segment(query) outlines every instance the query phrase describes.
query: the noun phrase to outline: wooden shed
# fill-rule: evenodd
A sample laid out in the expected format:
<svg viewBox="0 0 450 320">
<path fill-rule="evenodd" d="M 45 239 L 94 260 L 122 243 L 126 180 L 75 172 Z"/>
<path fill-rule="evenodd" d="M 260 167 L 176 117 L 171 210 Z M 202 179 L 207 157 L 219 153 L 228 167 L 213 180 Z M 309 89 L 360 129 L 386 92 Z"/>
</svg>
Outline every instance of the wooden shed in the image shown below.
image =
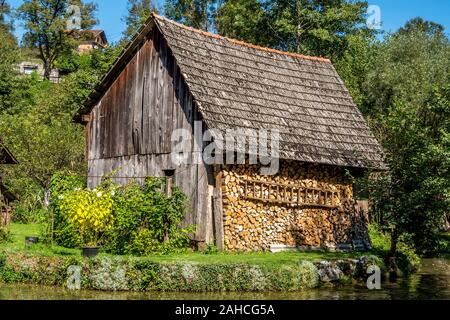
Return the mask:
<svg viewBox="0 0 450 320">
<path fill-rule="evenodd" d="M 330 61 L 323 58 L 306 56 L 264 48 L 190 28 L 154 14 L 139 31 L 75 116 L 77 122 L 84 124 L 87 144 L 88 175 L 89 187 L 95 187 L 103 176 L 115 170 L 114 178 L 119 184 L 149 176 L 173 176 L 176 184 L 188 195 L 192 208 L 184 223 L 197 225 L 196 240 L 201 243 L 214 243 L 227 250 L 274 250 L 279 247 L 332 248 L 358 240 L 369 242 L 367 234 L 367 218 L 356 211 L 351 182 L 345 174 L 347 169 L 355 172 L 372 168 L 384 168 L 382 150 Z M 261 165 L 248 163 L 208 164 L 203 160 L 193 164 L 178 164 L 173 161 L 172 132 L 177 129 L 187 129 L 194 142 L 189 157 L 195 159 L 207 145 L 196 137 L 195 130 L 213 129 L 220 133 L 235 128 L 278 130 L 279 134 L 279 171 L 274 175 L 261 175 Z M 219 133 L 214 139 L 220 141 Z"/>
</svg>

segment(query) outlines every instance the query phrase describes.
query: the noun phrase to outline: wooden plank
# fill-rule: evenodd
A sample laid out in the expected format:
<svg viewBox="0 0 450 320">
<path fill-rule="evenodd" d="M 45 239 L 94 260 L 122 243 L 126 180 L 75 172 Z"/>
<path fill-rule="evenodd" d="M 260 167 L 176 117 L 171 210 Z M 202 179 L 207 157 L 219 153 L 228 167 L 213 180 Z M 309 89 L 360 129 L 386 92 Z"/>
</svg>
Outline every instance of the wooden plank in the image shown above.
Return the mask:
<svg viewBox="0 0 450 320">
<path fill-rule="evenodd" d="M 99 155 L 98 159 L 102 159 L 106 158 L 106 150 L 105 152 L 106 147 L 105 146 L 107 142 L 106 120 L 105 106 L 107 102 L 108 97 L 105 97 L 105 101 L 102 101 L 100 105 L 100 115 L 99 122 L 100 134 L 99 139 L 100 143 L 99 148 L 100 146 Z"/>
<path fill-rule="evenodd" d="M 224 222 L 223 201 L 222 192 L 221 188 L 214 188 L 213 207 L 215 230 L 215 240 L 217 248 L 221 251 L 225 250 L 224 249 Z"/>
<path fill-rule="evenodd" d="M 159 57 L 158 61 L 157 80 L 157 91 L 155 117 L 157 122 L 156 124 L 156 153 L 164 153 L 163 147 L 163 143 L 164 119 L 164 85 L 165 87 L 164 78 L 164 73 L 165 69 L 164 65 L 165 53 L 165 47 L 163 43 L 163 39 L 158 32 L 157 37 L 158 49 Z"/>
<path fill-rule="evenodd" d="M 174 94 L 173 79 L 168 71 L 171 70 L 173 57 L 169 56 L 168 49 L 166 45 L 165 71 L 164 76 L 164 98 L 163 96 L 164 104 L 164 117 L 163 122 L 164 130 L 163 153 L 170 153 L 172 148 L 171 139 L 172 133 L 174 129 L 173 125 L 174 111 L 173 104 L 174 106 Z"/>
<path fill-rule="evenodd" d="M 149 92 L 150 96 L 149 103 L 149 109 L 150 111 L 149 116 L 148 141 L 147 152 L 151 154 L 157 154 L 157 147 L 156 149 L 158 132 L 157 127 L 157 104 L 157 88 L 158 75 L 159 57 L 156 45 L 155 34 L 154 32 L 151 44 L 153 47 L 151 51 L 149 85 Z"/>
<path fill-rule="evenodd" d="M 141 54 L 140 50 L 137 54 L 137 80 L 135 90 L 135 96 L 133 110 L 132 138 L 133 144 L 133 150 L 132 154 L 137 155 L 135 154 L 140 154 L 141 150 L 142 119 L 142 99 L 143 95 L 142 78 L 142 66 Z"/>
<path fill-rule="evenodd" d="M 137 76 L 136 78 L 137 70 L 137 56 L 135 56 L 130 63 L 128 67 L 130 69 L 128 82 L 127 85 L 127 102 L 124 111 L 122 123 L 125 127 L 121 129 L 124 131 L 124 156 L 134 154 L 133 133 L 134 107 L 136 100 L 136 94 Z"/>
<path fill-rule="evenodd" d="M 140 146 L 141 154 L 149 154 L 149 130 L 150 115 L 151 111 L 149 102 L 150 100 L 151 91 L 149 78 L 151 77 L 150 71 L 151 57 L 153 45 L 150 41 L 147 41 L 145 45 L 141 48 L 142 53 L 141 60 L 141 69 L 138 71 L 141 73 L 138 78 L 140 79 L 142 88 L 141 109 L 142 116 L 141 123 L 141 139 Z"/>
</svg>

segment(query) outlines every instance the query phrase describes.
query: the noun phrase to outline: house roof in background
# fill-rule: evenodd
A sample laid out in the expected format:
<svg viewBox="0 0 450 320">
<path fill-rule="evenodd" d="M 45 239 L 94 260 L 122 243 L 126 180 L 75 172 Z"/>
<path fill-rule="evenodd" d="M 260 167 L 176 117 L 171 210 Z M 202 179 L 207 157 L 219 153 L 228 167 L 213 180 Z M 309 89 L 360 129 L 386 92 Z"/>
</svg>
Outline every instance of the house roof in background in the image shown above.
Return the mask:
<svg viewBox="0 0 450 320">
<path fill-rule="evenodd" d="M 98 29 L 95 29 L 91 30 L 66 30 L 65 32 L 70 35 L 74 38 L 78 39 L 79 38 L 87 38 L 81 40 L 91 40 L 89 41 L 96 40 L 99 36 L 101 39 L 101 43 L 98 43 L 101 45 L 106 47 L 108 45 L 108 41 L 105 33 L 104 30 Z"/>
</svg>

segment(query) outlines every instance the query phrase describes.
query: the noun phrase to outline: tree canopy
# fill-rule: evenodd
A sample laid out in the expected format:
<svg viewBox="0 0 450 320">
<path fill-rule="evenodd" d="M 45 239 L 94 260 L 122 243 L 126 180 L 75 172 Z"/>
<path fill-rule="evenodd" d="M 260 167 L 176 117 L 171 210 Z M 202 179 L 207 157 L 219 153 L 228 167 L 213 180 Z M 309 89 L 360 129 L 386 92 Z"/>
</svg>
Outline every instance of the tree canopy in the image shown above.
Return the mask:
<svg viewBox="0 0 450 320">
<path fill-rule="evenodd" d="M 157 12 L 157 7 L 154 5 L 153 0 L 128 0 L 128 11 L 127 15 L 123 19 L 127 26 L 124 32 L 124 36 L 126 40 L 130 40 L 135 33 L 144 23 L 150 16 L 152 12 Z"/>
<path fill-rule="evenodd" d="M 23 39 L 26 46 L 38 49 L 38 55 L 43 63 L 45 72 L 44 77 L 49 79 L 54 64 L 58 57 L 72 49 L 69 39 L 70 30 L 67 30 L 68 22 L 70 23 L 73 15 L 78 13 L 70 6 L 77 6 L 79 9 L 81 29 L 88 29 L 97 23 L 94 14 L 98 6 L 91 2 L 86 4 L 81 0 L 26 0 L 18 9 L 19 18 L 25 23 L 26 32 Z"/>
</svg>

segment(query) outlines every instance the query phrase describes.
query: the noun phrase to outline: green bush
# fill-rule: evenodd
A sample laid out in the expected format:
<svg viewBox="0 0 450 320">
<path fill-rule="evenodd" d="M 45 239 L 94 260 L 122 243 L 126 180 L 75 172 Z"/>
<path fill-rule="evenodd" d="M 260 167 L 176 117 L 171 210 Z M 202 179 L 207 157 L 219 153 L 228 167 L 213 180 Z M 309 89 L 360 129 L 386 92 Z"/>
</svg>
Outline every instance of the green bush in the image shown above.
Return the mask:
<svg viewBox="0 0 450 320">
<path fill-rule="evenodd" d="M 407 235 L 403 235 L 399 241 L 397 250 L 396 259 L 399 268 L 404 274 L 408 275 L 414 272 L 420 267 L 421 259 L 417 253 L 410 239 Z"/>
<path fill-rule="evenodd" d="M 117 254 L 147 255 L 153 253 L 171 253 L 185 250 L 190 245 L 189 233 L 193 231 L 193 227 L 181 228 L 181 224 L 184 218 L 187 207 L 187 198 L 178 187 L 173 187 L 172 196 L 168 197 L 162 192 L 166 179 L 152 178 L 147 178 L 143 186 L 133 183 L 122 187 L 106 182 L 102 187 L 107 189 L 114 193 L 113 200 L 113 212 L 115 219 L 114 225 L 107 234 L 108 244 L 104 247 L 107 252 Z"/>
<path fill-rule="evenodd" d="M 24 224 L 35 224 L 41 222 L 47 214 L 47 210 L 43 207 L 30 208 L 26 206 L 23 205 L 23 203 L 18 203 L 15 208 L 13 218 L 13 222 Z"/>
<path fill-rule="evenodd" d="M 1 227 L 0 225 L 0 243 L 8 242 L 9 241 L 11 237 L 9 229 L 5 227 Z"/>
<path fill-rule="evenodd" d="M 450 255 L 450 233 L 445 234 L 441 235 L 438 246 L 437 253 L 439 256 L 444 255 Z"/>
<path fill-rule="evenodd" d="M 406 275 L 407 275 L 417 270 L 421 263 L 421 259 L 414 248 L 412 244 L 410 237 L 406 234 L 399 239 L 397 247 L 397 252 L 395 258 L 398 268 Z M 379 227 L 372 223 L 369 227 L 369 234 L 371 238 L 372 243 L 374 252 L 378 254 L 387 258 L 390 252 L 391 240 L 389 235 L 381 231 Z"/>
<path fill-rule="evenodd" d="M 6 265 L 7 263 L 7 257 L 5 253 L 0 252 L 0 273 Z"/>
<path fill-rule="evenodd" d="M 47 223 L 47 231 L 44 237 L 49 241 L 51 240 L 60 245 L 69 248 L 76 248 L 82 246 L 82 240 L 81 235 L 77 232 L 75 227 L 71 224 L 69 222 L 68 216 L 62 213 L 60 209 L 61 202 L 65 193 L 80 189 L 85 188 L 86 182 L 84 178 L 75 175 L 69 176 L 62 173 L 57 173 L 52 178 L 50 186 L 50 209 L 48 213 L 46 221 Z"/>
<path fill-rule="evenodd" d="M 319 280 L 317 268 L 312 262 L 306 261 L 301 261 L 298 265 L 290 266 L 284 266 L 270 273 L 272 290 L 297 291 L 302 289 L 309 288 L 317 286 Z"/>
<path fill-rule="evenodd" d="M 391 243 L 389 235 L 388 235 L 381 231 L 379 227 L 375 224 L 369 224 L 369 235 L 372 243 L 372 247 L 374 251 L 384 255 L 385 254 L 390 250 Z"/>
<path fill-rule="evenodd" d="M 14 204 L 14 213 L 12 217 L 13 222 L 25 224 L 31 224 L 40 223 L 45 215 L 46 210 L 45 201 L 45 190 L 41 186 L 26 179 L 18 179 L 14 184 L 12 191 L 18 198 Z"/>
<path fill-rule="evenodd" d="M 137 255 L 148 255 L 152 253 L 170 253 L 183 251 L 190 246 L 189 234 L 194 231 L 193 227 L 183 228 L 181 227 L 187 208 L 187 198 L 178 187 L 173 187 L 172 196 L 168 197 L 162 191 L 167 180 L 158 178 L 147 178 L 143 185 L 132 183 L 122 186 L 113 183 L 108 179 L 95 189 L 90 191 L 83 188 L 84 181 L 76 177 L 68 177 L 56 175 L 52 181 L 51 198 L 51 204 L 53 216 L 49 218 L 49 225 L 53 225 L 52 235 L 57 244 L 71 248 L 83 246 L 83 240 L 82 233 L 77 226 L 82 221 L 95 214 L 96 218 L 91 227 L 102 225 L 102 221 L 96 219 L 106 216 L 93 203 L 92 199 L 82 198 L 83 195 L 99 194 L 108 196 L 111 203 L 111 224 L 104 231 L 99 230 L 99 236 L 105 252 L 113 254 L 124 255 L 130 254 Z M 69 201 L 66 199 L 79 199 L 76 201 Z M 84 203 L 83 208 L 79 206 Z"/>
</svg>

